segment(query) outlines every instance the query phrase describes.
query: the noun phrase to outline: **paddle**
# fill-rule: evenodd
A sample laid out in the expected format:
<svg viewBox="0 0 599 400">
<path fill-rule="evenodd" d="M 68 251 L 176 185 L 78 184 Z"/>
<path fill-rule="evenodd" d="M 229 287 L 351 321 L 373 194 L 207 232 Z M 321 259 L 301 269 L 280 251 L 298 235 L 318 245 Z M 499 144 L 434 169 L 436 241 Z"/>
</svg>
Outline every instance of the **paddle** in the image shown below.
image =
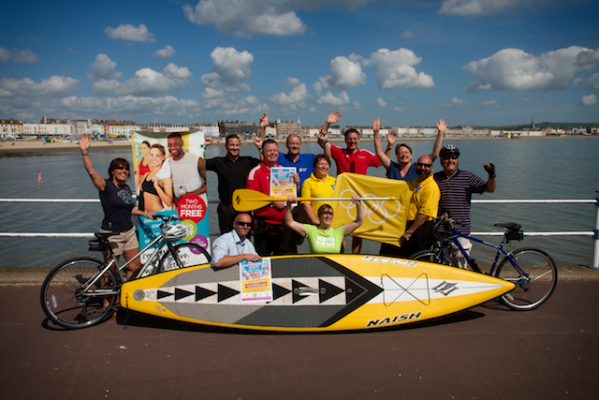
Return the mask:
<svg viewBox="0 0 599 400">
<path fill-rule="evenodd" d="M 287 197 L 281 197 L 277 198 L 269 196 L 260 192 L 249 189 L 236 189 L 233 194 L 233 206 L 236 211 L 243 212 L 252 211 L 266 206 L 275 201 L 287 201 Z M 351 201 L 351 197 L 347 198 L 325 198 L 303 197 L 297 197 L 296 201 Z M 363 197 L 359 199 L 363 201 L 372 200 L 395 200 L 398 198 L 392 197 Z"/>
</svg>

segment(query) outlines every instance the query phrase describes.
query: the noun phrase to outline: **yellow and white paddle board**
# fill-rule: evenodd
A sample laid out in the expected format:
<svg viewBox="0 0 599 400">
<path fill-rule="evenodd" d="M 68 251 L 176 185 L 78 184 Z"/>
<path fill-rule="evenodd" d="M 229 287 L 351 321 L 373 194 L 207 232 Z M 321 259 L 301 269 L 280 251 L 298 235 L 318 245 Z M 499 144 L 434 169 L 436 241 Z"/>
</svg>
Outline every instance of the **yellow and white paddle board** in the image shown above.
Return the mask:
<svg viewBox="0 0 599 400">
<path fill-rule="evenodd" d="M 121 291 L 121 307 L 165 318 L 222 327 L 259 330 L 319 332 L 323 331 L 358 330 L 392 326 L 431 319 L 454 313 L 488 301 L 514 289 L 513 283 L 492 277 L 446 266 L 418 261 L 365 255 L 306 255 L 271 257 L 272 301 L 249 304 L 241 303 L 239 266 L 222 269 L 214 269 L 207 265 L 176 270 L 139 279 L 124 284 Z"/>
</svg>

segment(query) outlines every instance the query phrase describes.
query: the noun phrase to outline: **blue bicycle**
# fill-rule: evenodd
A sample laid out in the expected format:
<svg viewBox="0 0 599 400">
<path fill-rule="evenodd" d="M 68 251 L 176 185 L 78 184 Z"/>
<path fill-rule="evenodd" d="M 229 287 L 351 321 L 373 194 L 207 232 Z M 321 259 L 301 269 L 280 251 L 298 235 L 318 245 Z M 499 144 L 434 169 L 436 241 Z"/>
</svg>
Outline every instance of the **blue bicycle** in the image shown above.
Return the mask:
<svg viewBox="0 0 599 400">
<path fill-rule="evenodd" d="M 551 256 L 545 252 L 534 248 L 522 248 L 511 251 L 506 251 L 503 246 L 511 241 L 519 241 L 523 239 L 523 232 L 520 225 L 513 223 L 499 223 L 494 225 L 506 229 L 501 244 L 496 245 L 457 231 L 456 227 L 462 224 L 444 215 L 435 225 L 434 234 L 437 241 L 432 250 L 424 250 L 413 254 L 410 258 L 415 260 L 432 262 L 471 270 L 475 272 L 482 273 L 475 260 L 469 256 L 458 239 L 463 238 L 497 249 L 495 258 L 490 270 L 487 274 L 514 283 L 515 289 L 501 297 L 501 301 L 511 309 L 520 311 L 536 309 L 550 298 L 557 284 L 557 267 Z M 462 253 L 467 265 L 460 265 L 452 253 Z M 442 233 L 438 230 L 442 224 L 452 229 L 450 234 Z M 504 257 L 498 262 L 501 255 Z"/>
</svg>

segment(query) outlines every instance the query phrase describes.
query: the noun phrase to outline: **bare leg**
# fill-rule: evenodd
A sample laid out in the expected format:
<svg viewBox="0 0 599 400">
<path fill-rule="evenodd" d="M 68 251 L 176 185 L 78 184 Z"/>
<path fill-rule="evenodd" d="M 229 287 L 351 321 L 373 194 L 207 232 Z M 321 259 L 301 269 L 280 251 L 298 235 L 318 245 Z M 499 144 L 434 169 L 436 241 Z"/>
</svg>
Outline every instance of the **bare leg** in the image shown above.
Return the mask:
<svg viewBox="0 0 599 400">
<path fill-rule="evenodd" d="M 126 273 L 127 280 L 129 280 L 134 273 L 140 268 L 140 260 L 141 259 L 137 258 L 128 265 L 128 269 Z M 136 249 L 129 250 L 125 250 L 123 253 L 124 256 L 126 261 L 128 261 L 134 257 L 139 253 L 139 248 L 134 248 Z"/>
</svg>

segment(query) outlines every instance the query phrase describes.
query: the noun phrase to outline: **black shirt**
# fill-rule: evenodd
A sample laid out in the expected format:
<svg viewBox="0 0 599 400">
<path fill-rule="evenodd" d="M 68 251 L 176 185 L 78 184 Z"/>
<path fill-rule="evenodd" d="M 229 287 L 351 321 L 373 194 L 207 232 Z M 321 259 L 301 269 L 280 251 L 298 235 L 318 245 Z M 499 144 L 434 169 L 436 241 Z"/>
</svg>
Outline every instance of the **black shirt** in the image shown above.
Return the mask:
<svg viewBox="0 0 599 400">
<path fill-rule="evenodd" d="M 219 180 L 218 185 L 219 198 L 223 203 L 232 204 L 232 197 L 233 193 L 236 189 L 245 188 L 247 176 L 254 167 L 260 163 L 260 160 L 253 157 L 245 156 L 241 156 L 234 162 L 226 156 L 222 157 L 217 157 L 206 160 L 206 170 L 216 172 Z"/>
</svg>

